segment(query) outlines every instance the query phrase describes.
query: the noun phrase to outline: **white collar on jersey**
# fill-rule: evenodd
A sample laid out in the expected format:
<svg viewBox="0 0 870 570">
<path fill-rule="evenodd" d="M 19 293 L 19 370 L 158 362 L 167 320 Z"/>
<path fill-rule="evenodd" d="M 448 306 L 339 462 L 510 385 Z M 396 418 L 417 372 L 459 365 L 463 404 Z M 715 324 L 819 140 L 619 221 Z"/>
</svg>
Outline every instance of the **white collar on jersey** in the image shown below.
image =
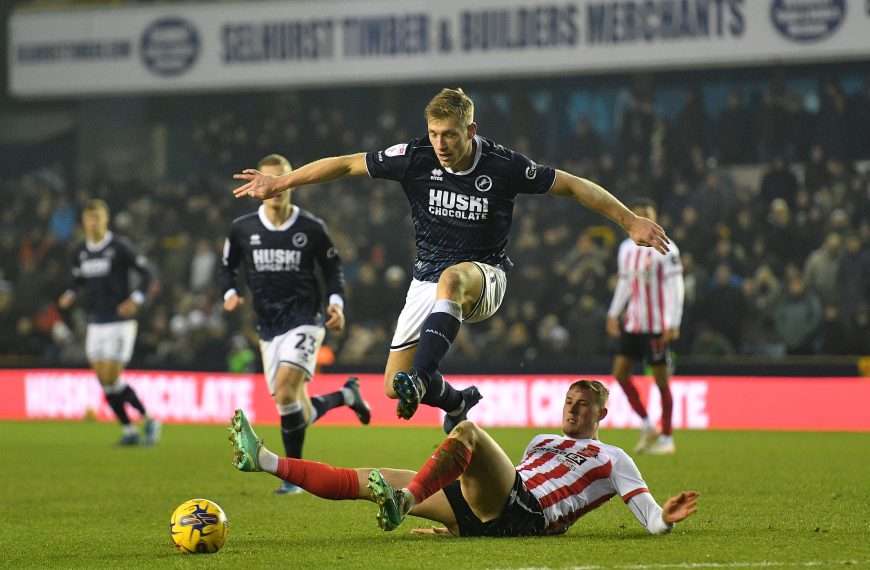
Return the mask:
<svg viewBox="0 0 870 570">
<path fill-rule="evenodd" d="M 478 135 L 475 135 L 473 139 L 475 146 L 475 154 L 474 159 L 470 167 L 466 170 L 458 172 L 454 172 L 451 168 L 445 168 L 446 171 L 452 174 L 457 175 L 466 175 L 471 173 L 476 167 L 479 161 L 482 154 L 482 141 Z"/>
<path fill-rule="evenodd" d="M 113 233 L 111 231 L 107 231 L 103 239 L 97 242 L 88 241 L 86 240 L 85 244 L 88 251 L 92 252 L 96 252 L 102 250 L 111 241 L 113 237 Z"/>
<path fill-rule="evenodd" d="M 275 226 L 268 218 L 265 213 L 265 205 L 261 205 L 258 210 L 258 216 L 262 224 L 270 231 L 284 231 L 294 224 L 299 215 L 299 209 L 296 205 L 291 206 L 291 214 L 285 222 L 279 226 Z"/>
</svg>

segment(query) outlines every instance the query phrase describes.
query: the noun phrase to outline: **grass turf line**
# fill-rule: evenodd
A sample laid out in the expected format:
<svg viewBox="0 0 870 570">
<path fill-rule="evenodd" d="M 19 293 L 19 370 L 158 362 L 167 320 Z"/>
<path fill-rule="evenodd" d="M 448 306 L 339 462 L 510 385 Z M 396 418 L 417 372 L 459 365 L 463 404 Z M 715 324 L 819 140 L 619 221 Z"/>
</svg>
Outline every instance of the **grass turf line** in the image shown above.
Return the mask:
<svg viewBox="0 0 870 570">
<path fill-rule="evenodd" d="M 565 537 L 513 539 L 450 539 L 412 536 L 406 531 L 429 523 L 411 517 L 400 530 L 387 534 L 377 529 L 374 505 L 364 502 L 328 502 L 308 495 L 277 497 L 271 493 L 280 481 L 266 474 L 243 474 L 232 468 L 225 428 L 217 426 L 165 426 L 162 444 L 154 448 L 114 448 L 119 429 L 108 423 L 0 423 L 0 521 L 1 567 L 145 568 L 158 567 L 261 567 L 412 568 L 624 567 L 631 564 L 672 567 L 752 565 L 834 567 L 841 561 L 870 561 L 870 434 L 743 432 L 677 432 L 678 453 L 671 457 L 639 457 L 636 461 L 658 501 L 685 488 L 701 491 L 700 512 L 667 537 L 649 537 L 617 498 L 580 520 Z M 343 466 L 418 467 L 443 438 L 438 429 L 355 428 L 315 427 L 307 432 L 305 456 Z M 184 500 L 201 496 L 218 502 L 228 514 L 231 526 L 227 545 L 216 556 L 182 556 L 169 545 L 168 522 L 172 510 Z M 512 458 L 517 459 L 535 430 L 491 430 Z M 605 431 L 601 439 L 631 450 L 636 431 Z M 281 449 L 277 426 L 259 428 L 271 449 Z"/>
</svg>

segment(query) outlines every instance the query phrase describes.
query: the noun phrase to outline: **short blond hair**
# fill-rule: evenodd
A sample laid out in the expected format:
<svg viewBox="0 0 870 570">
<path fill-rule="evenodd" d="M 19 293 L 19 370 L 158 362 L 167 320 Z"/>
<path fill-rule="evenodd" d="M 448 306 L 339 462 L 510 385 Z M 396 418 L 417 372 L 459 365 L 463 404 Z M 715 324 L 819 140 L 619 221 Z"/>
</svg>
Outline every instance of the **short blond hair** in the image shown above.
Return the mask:
<svg viewBox="0 0 870 570">
<path fill-rule="evenodd" d="M 430 100 L 425 109 L 425 116 L 426 120 L 432 119 L 441 120 L 453 118 L 457 119 L 462 126 L 466 127 L 474 122 L 474 104 L 470 97 L 460 88 L 452 89 L 448 88 L 444 88 Z"/>
<path fill-rule="evenodd" d="M 282 155 L 278 154 L 269 154 L 261 159 L 257 164 L 257 168 L 259 169 L 265 166 L 280 166 L 288 171 L 292 171 L 292 166 L 288 159 Z"/>
<path fill-rule="evenodd" d="M 582 379 L 574 382 L 569 388 L 569 391 L 574 390 L 587 390 L 596 394 L 597 403 L 601 408 L 605 407 L 609 397 L 609 391 L 604 384 L 599 381 Z"/>
</svg>

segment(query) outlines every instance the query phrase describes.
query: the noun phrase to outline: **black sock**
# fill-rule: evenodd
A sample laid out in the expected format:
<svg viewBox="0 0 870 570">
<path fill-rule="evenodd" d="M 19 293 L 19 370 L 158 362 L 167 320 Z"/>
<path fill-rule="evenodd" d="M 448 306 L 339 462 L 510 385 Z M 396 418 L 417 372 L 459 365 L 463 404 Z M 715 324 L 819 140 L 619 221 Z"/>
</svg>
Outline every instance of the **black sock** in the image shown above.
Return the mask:
<svg viewBox="0 0 870 570">
<path fill-rule="evenodd" d="M 281 415 L 281 431 L 286 457 L 301 458 L 305 435 L 306 424 L 302 407 L 286 415 Z"/>
<path fill-rule="evenodd" d="M 312 423 L 324 416 L 329 410 L 345 405 L 345 402 L 343 393 L 341 390 L 334 392 L 317 396 L 311 398 L 311 402 L 314 408 L 315 414 L 312 419 Z"/>
<path fill-rule="evenodd" d="M 129 385 L 125 385 L 124 389 L 120 394 L 121 398 L 132 406 L 143 416 L 147 415 L 144 406 L 141 402 L 134 390 Z"/>
<path fill-rule="evenodd" d="M 428 378 L 427 390 L 420 402 L 430 406 L 437 407 L 447 412 L 455 411 L 462 403 L 462 394 L 446 381 L 441 374 L 436 369 Z"/>
<path fill-rule="evenodd" d="M 125 408 L 125 402 L 121 394 L 117 393 L 106 393 L 105 397 L 109 405 L 115 414 L 122 426 L 127 426 L 131 423 Z"/>
<path fill-rule="evenodd" d="M 426 377 L 431 378 L 434 372 L 438 370 L 440 361 L 447 353 L 460 328 L 460 320 L 447 312 L 431 312 L 422 325 L 420 340 L 414 358 L 413 365 L 415 369 L 424 373 Z"/>
</svg>

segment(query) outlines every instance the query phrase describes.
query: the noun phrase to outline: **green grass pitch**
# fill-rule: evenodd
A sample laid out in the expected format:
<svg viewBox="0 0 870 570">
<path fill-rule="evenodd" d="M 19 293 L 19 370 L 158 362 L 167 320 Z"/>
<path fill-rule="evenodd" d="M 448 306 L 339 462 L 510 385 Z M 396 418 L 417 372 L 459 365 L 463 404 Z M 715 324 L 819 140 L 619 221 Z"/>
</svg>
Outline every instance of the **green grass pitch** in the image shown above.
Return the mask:
<svg viewBox="0 0 870 570">
<path fill-rule="evenodd" d="M 280 481 L 266 474 L 241 474 L 230 466 L 230 446 L 224 428 L 216 426 L 166 426 L 159 447 L 124 449 L 112 446 L 120 431 L 115 425 L 91 423 L 2 423 L 0 430 L 0 567 L 147 568 L 441 568 L 447 570 L 470 568 L 713 568 L 870 567 L 870 434 L 729 432 L 677 432 L 678 454 L 671 457 L 639 457 L 638 464 L 658 501 L 684 488 L 701 491 L 700 511 L 666 537 L 649 537 L 619 500 L 614 500 L 580 520 L 565 536 L 521 539 L 460 539 L 411 536 L 408 531 L 427 522 L 411 518 L 400 530 L 387 534 L 377 529 L 374 506 L 365 502 L 329 502 L 307 495 L 277 497 L 271 493 Z M 343 466 L 418 467 L 443 437 L 436 429 L 344 428 L 316 427 L 308 431 L 305 456 Z M 215 555 L 187 556 L 176 552 L 169 544 L 168 523 L 173 507 L 194 496 L 213 499 L 226 510 L 232 527 L 224 549 Z M 534 431 L 529 430 L 492 430 L 512 458 L 517 458 Z M 601 439 L 631 450 L 635 440 L 635 431 L 607 431 Z M 281 448 L 277 427 L 259 428 L 271 448 Z"/>
</svg>

